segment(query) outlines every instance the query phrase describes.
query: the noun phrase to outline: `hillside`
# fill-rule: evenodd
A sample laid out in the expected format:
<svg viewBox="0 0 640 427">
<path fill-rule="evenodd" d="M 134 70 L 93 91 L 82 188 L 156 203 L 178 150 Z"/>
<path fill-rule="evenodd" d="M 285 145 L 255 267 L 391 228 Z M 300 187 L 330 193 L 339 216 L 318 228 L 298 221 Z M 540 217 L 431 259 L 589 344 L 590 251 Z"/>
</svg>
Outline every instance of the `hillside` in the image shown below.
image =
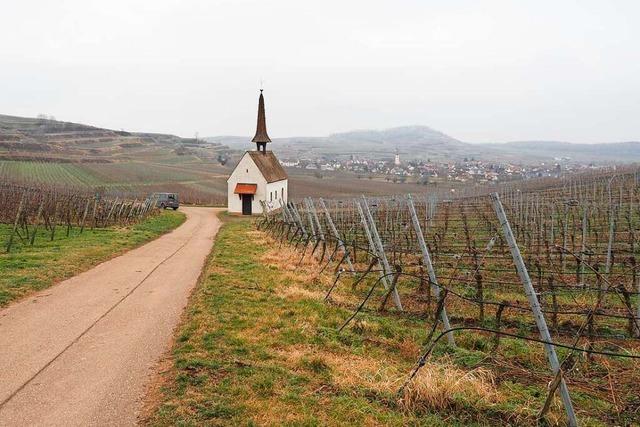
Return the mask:
<svg viewBox="0 0 640 427">
<path fill-rule="evenodd" d="M 407 126 L 380 130 L 362 130 L 333 134 L 326 137 L 307 137 L 273 138 L 273 150 L 284 158 L 303 158 L 316 159 L 328 156 L 343 157 L 357 155 L 389 160 L 397 148 L 404 158 L 443 160 L 460 160 L 471 157 L 491 161 L 509 161 L 518 163 L 551 161 L 555 158 L 566 158 L 581 162 L 631 162 L 640 161 L 640 142 L 631 142 L 588 144 L 548 141 L 533 141 L 474 144 L 463 142 L 444 133 L 425 126 Z M 206 137 L 209 141 L 236 147 L 246 146 L 247 137 L 233 136 Z"/>
<path fill-rule="evenodd" d="M 61 162 L 108 163 L 146 158 L 159 159 L 173 155 L 179 156 L 191 155 L 206 159 L 215 160 L 219 154 L 228 151 L 228 147 L 213 143 L 163 134 L 126 132 L 99 128 L 82 124 L 37 118 L 28 118 L 0 115 L 0 158 L 46 160 Z"/>
<path fill-rule="evenodd" d="M 485 150 L 480 147 L 460 141 L 434 129 L 424 126 L 406 126 L 380 130 L 359 130 L 333 134 L 326 137 L 304 137 L 272 138 L 274 143 L 273 149 L 276 153 L 285 158 L 303 158 L 316 159 L 328 156 L 337 157 L 359 156 L 359 155 L 382 159 L 388 159 L 398 149 L 403 154 L 415 158 L 431 159 L 460 158 L 471 156 L 480 156 L 485 151 L 493 151 L 489 148 Z M 246 144 L 247 137 L 229 136 L 205 138 L 209 141 L 220 143 L 233 147 L 242 143 Z"/>
<path fill-rule="evenodd" d="M 32 183 L 62 185 L 143 196 L 154 191 L 180 192 L 185 200 L 204 203 L 223 203 L 226 199 L 226 186 L 225 181 L 229 167 L 222 164 L 232 153 L 228 146 L 163 134 L 129 132 L 98 128 L 81 124 L 36 118 L 28 118 L 0 115 L 0 179 Z"/>
<path fill-rule="evenodd" d="M 183 201 L 210 204 L 226 204 L 226 179 L 243 151 L 253 147 L 248 136 L 220 136 L 197 140 L 164 134 L 118 131 L 80 124 L 46 119 L 0 115 L 0 180 L 72 186 L 116 193 L 124 193 L 142 197 L 153 191 L 180 192 Z M 408 126 L 381 130 L 363 130 L 333 134 L 326 137 L 306 137 L 274 138 L 271 147 L 282 159 L 297 159 L 346 158 L 352 155 L 383 160 L 389 160 L 397 148 L 404 159 L 460 160 L 466 157 L 494 161 L 532 162 L 553 161 L 553 157 L 564 157 L 583 162 L 640 162 L 640 143 L 635 142 L 589 145 L 539 141 L 498 144 L 469 144 L 425 126 Z M 389 194 L 424 191 L 424 187 L 414 183 L 400 184 L 386 182 L 383 178 L 359 179 L 353 174 L 340 172 L 323 172 L 321 177 L 302 169 L 289 169 L 291 194 L 294 198 L 305 196 L 341 197 L 362 194 Z"/>
<path fill-rule="evenodd" d="M 139 133 L 110 130 L 74 123 L 0 115 L 0 181 L 16 181 L 29 183 L 63 185 L 142 197 L 153 191 L 179 192 L 183 202 L 225 205 L 227 195 L 227 177 L 243 151 L 253 147 L 248 137 L 222 137 L 229 145 L 216 141 L 193 140 L 165 134 Z M 298 169 L 290 169 L 290 194 L 294 197 L 314 195 L 327 197 L 366 194 L 394 194 L 400 191 L 419 191 L 425 189 L 417 184 L 406 184 L 401 188 L 396 184 L 382 180 L 361 180 L 350 174 L 324 174 L 321 179 Z"/>
<path fill-rule="evenodd" d="M 580 162 L 635 162 L 640 160 L 640 142 L 633 141 L 627 142 L 602 143 L 594 144 L 584 144 L 554 141 L 518 141 L 501 144 L 483 144 L 484 147 L 497 151 L 502 155 L 512 158 L 526 158 L 544 160 L 551 158 L 566 158 Z"/>
</svg>

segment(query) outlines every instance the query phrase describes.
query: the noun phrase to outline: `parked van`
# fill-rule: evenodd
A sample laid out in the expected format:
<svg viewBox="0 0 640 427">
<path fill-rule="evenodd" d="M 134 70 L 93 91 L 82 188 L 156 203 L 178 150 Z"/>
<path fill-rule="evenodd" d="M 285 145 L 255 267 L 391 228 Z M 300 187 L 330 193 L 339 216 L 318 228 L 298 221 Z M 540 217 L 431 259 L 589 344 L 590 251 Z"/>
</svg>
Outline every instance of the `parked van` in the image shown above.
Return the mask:
<svg viewBox="0 0 640 427">
<path fill-rule="evenodd" d="M 156 206 L 162 209 L 171 208 L 174 210 L 177 210 L 179 206 L 179 199 L 177 193 L 155 193 L 151 196 L 156 199 Z"/>
</svg>

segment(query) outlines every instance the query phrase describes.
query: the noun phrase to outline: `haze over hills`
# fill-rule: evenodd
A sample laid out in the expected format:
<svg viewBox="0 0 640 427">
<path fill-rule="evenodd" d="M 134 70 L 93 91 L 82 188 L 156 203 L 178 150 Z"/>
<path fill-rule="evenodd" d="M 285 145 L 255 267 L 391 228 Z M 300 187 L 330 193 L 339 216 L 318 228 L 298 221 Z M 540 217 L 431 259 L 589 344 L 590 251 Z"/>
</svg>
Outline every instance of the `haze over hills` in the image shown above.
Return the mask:
<svg viewBox="0 0 640 427">
<path fill-rule="evenodd" d="M 74 123 L 62 122 L 45 118 L 28 118 L 0 115 L 0 182 L 13 181 L 29 183 L 78 187 L 115 193 L 127 193 L 133 197 L 144 197 L 154 191 L 178 192 L 185 202 L 223 205 L 226 201 L 227 185 L 226 180 L 242 151 L 253 147 L 248 137 L 223 137 L 233 143 L 234 149 L 218 143 L 153 133 L 135 133 L 105 129 Z M 314 196 L 333 197 L 356 194 L 396 194 L 399 190 L 396 184 L 383 180 L 361 180 L 348 173 L 335 173 L 320 179 L 298 169 L 290 169 L 290 193 L 293 197 Z M 416 192 L 424 188 L 414 183 L 406 183 L 403 190 Z"/>
<path fill-rule="evenodd" d="M 271 147 L 277 154 L 285 158 L 307 158 L 314 159 L 326 157 L 366 156 L 370 158 L 388 159 L 398 149 L 401 153 L 413 158 L 437 158 L 441 159 L 453 157 L 481 155 L 482 150 L 473 145 L 465 143 L 426 126 L 405 126 L 381 130 L 357 130 L 332 134 L 326 137 L 304 137 L 272 138 L 274 143 Z M 230 136 L 205 137 L 209 141 L 221 143 L 233 148 L 244 149 L 250 147 L 250 137 Z"/>
<path fill-rule="evenodd" d="M 278 155 L 288 159 L 304 158 L 309 159 L 356 156 L 383 159 L 388 159 L 398 150 L 404 159 L 460 160 L 467 158 L 491 161 L 509 161 L 517 163 L 548 161 L 558 158 L 566 158 L 579 162 L 640 162 L 640 141 L 593 144 L 582 144 L 554 141 L 521 141 L 502 143 L 469 144 L 426 126 L 405 126 L 380 130 L 357 130 L 332 134 L 325 137 L 300 137 L 274 138 L 271 147 Z M 216 163 L 222 158 L 236 157 L 240 151 L 252 148 L 249 136 L 218 136 L 201 139 L 181 138 L 174 135 L 110 130 L 76 123 L 64 122 L 43 118 L 28 118 L 0 115 L 0 158 L 19 160 L 37 160 L 57 162 L 104 163 L 140 160 L 170 164 L 194 160 Z"/>
<path fill-rule="evenodd" d="M 197 140 L 164 134 L 119 131 L 43 118 L 28 118 L 0 115 L 0 180 L 65 185 L 142 195 L 155 191 L 177 191 L 187 200 L 202 203 L 222 204 L 226 199 L 226 179 L 232 167 L 244 150 L 253 149 L 250 136 L 221 136 Z M 458 161 L 467 158 L 492 162 L 534 163 L 553 161 L 553 157 L 564 157 L 580 162 L 640 162 L 640 142 L 600 144 L 574 144 L 550 141 L 530 141 L 499 144 L 469 144 L 426 126 L 406 126 L 380 130 L 360 130 L 333 134 L 326 137 L 306 137 L 274 138 L 271 147 L 283 160 L 308 159 L 346 159 L 353 155 L 360 158 L 391 160 L 397 148 L 403 160 L 418 159 L 441 161 Z M 394 194 L 400 191 L 423 191 L 415 180 L 407 182 L 402 190 L 383 176 L 359 179 L 356 174 L 347 171 L 324 173 L 320 179 L 312 172 L 297 168 L 289 168 L 291 195 L 297 197 L 314 194 L 326 197 L 357 194 Z"/>
<path fill-rule="evenodd" d="M 515 159 L 519 158 L 523 159 L 532 158 L 543 160 L 550 157 L 561 158 L 569 158 L 576 161 L 589 162 L 622 162 L 627 163 L 640 161 L 640 142 L 636 141 L 587 144 L 574 143 L 555 141 L 516 141 L 499 144 L 483 144 L 483 146 L 494 149 L 506 156 L 509 156 Z"/>
<path fill-rule="evenodd" d="M 581 144 L 551 141 L 521 141 L 517 142 L 472 144 L 464 142 L 426 126 L 404 126 L 381 130 L 360 130 L 333 134 L 326 137 L 304 137 L 272 138 L 273 142 L 272 149 L 283 158 L 297 158 L 318 159 L 331 156 L 342 157 L 353 155 L 384 159 L 389 159 L 398 149 L 404 158 L 443 160 L 460 160 L 467 158 L 491 161 L 509 161 L 517 163 L 527 163 L 553 160 L 555 158 L 567 158 L 580 162 L 631 162 L 640 161 L 640 142 L 629 142 L 590 144 Z M 250 137 L 232 136 L 205 137 L 209 141 L 221 143 L 236 149 L 246 149 L 251 147 Z"/>
</svg>

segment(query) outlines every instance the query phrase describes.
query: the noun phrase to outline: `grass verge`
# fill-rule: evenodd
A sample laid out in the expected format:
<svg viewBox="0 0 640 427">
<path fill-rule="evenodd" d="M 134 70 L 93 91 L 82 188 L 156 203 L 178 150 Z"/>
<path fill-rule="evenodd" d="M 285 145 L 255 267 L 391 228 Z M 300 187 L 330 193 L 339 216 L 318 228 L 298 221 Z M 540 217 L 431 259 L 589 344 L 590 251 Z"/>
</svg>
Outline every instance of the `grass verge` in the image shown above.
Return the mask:
<svg viewBox="0 0 640 427">
<path fill-rule="evenodd" d="M 17 299 L 83 272 L 97 264 L 143 244 L 175 228 L 184 222 L 186 216 L 181 212 L 165 211 L 135 225 L 124 227 L 113 227 L 91 230 L 86 228 L 81 235 L 77 229 L 71 229 L 69 237 L 66 236 L 66 229 L 60 227 L 56 232 L 54 240 L 50 241 L 50 234 L 42 226 L 38 231 L 34 246 L 22 244 L 17 237 L 10 253 L 0 253 L 0 307 Z M 10 225 L 0 224 L 0 241 L 4 243 L 11 229 Z"/>
<path fill-rule="evenodd" d="M 493 359 L 489 353 L 443 346 L 400 397 L 397 393 L 417 359 L 425 336 L 425 320 L 368 310 L 340 334 L 337 329 L 351 313 L 353 302 L 346 287 L 334 295 L 330 303 L 323 303 L 324 293 L 331 283 L 331 275 L 317 275 L 317 264 L 306 260 L 298 267 L 299 254 L 280 246 L 264 234 L 255 230 L 251 220 L 228 217 L 219 234 L 201 283 L 194 293 L 177 336 L 172 355 L 173 367 L 162 373 L 160 396 L 154 396 L 155 406 L 142 422 L 148 425 L 453 425 L 535 425 L 537 412 L 545 399 L 545 389 L 535 384 L 521 385 L 480 365 Z M 548 419 L 551 424 L 562 424 L 564 420 L 562 407 L 556 398 Z M 583 425 L 600 425 L 598 421 L 584 414 Z M 477 339 L 468 334 L 460 339 Z"/>
</svg>

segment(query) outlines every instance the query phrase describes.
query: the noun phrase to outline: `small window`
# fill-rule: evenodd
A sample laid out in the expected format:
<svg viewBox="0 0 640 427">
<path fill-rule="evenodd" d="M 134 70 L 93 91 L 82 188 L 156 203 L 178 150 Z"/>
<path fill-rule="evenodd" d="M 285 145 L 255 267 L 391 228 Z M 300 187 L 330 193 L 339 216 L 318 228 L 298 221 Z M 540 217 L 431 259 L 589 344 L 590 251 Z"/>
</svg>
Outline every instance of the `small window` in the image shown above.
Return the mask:
<svg viewBox="0 0 640 427">
<path fill-rule="evenodd" d="M 246 171 L 247 174 L 249 172 L 247 168 Z"/>
<path fill-rule="evenodd" d="M 284 199 L 284 188 L 282 188 L 281 191 L 281 198 Z"/>
<path fill-rule="evenodd" d="M 270 201 L 274 200 L 273 199 L 273 192 L 270 192 Z"/>
</svg>

